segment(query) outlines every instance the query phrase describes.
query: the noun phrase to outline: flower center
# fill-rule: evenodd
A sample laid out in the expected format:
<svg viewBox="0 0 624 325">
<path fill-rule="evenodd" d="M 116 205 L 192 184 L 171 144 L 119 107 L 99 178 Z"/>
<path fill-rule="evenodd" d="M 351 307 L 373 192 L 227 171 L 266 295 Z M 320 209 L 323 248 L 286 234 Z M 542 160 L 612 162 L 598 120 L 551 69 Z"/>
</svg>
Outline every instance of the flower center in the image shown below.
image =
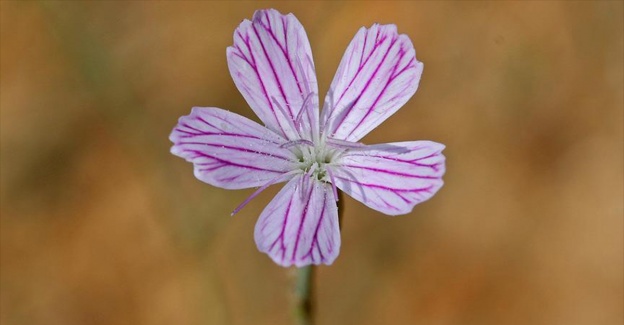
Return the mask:
<svg viewBox="0 0 624 325">
<path fill-rule="evenodd" d="M 303 173 L 316 180 L 326 182 L 330 181 L 326 166 L 326 165 L 331 164 L 336 155 L 336 150 L 329 148 L 323 143 L 319 143 L 312 145 L 304 143 L 294 148 L 294 152 L 298 159 L 297 166 Z"/>
</svg>

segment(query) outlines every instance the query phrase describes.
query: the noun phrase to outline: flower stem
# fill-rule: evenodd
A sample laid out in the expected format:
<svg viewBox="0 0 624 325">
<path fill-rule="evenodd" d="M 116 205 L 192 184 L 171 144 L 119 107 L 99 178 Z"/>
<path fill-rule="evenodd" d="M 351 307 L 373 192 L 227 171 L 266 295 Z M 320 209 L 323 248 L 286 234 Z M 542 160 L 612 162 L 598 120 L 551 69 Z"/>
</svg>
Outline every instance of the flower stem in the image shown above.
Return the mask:
<svg viewBox="0 0 624 325">
<path fill-rule="evenodd" d="M 314 265 L 311 265 L 296 269 L 295 300 L 295 317 L 297 321 L 297 325 L 314 325 L 313 301 L 314 293 L 313 291 Z M 343 201 L 343 192 L 338 192 L 338 218 L 339 228 L 342 229 Z"/>
<path fill-rule="evenodd" d="M 297 269 L 296 288 L 295 296 L 296 301 L 295 314 L 298 325 L 313 325 L 313 306 L 312 302 L 313 292 L 313 288 L 312 281 L 313 283 L 314 266 L 310 265 Z"/>
</svg>

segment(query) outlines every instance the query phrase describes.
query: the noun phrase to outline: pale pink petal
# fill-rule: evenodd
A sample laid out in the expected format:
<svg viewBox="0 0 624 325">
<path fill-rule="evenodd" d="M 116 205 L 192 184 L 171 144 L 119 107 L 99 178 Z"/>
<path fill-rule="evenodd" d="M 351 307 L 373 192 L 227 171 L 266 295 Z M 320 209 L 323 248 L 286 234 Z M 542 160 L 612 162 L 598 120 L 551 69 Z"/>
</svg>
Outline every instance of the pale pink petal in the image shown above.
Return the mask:
<svg viewBox="0 0 624 325">
<path fill-rule="evenodd" d="M 381 25 L 375 24 L 369 29 L 361 28 L 350 44 L 345 53 L 326 97 L 321 119 L 324 133 L 330 137 L 354 142 L 359 140 L 394 113 L 411 98 L 417 89 L 424 65 L 416 60 L 414 48 L 409 38 L 405 35 L 399 35 L 395 25 Z"/>
<path fill-rule="evenodd" d="M 302 174 L 291 179 L 263 211 L 255 227 L 255 240 L 259 250 L 266 253 L 278 264 L 284 266 L 294 265 L 298 267 L 313 264 L 332 264 L 339 252 L 340 246 L 340 233 L 338 223 L 338 215 L 335 197 L 330 184 L 314 180 L 306 175 Z"/>
<path fill-rule="evenodd" d="M 185 159 L 194 164 L 195 177 L 207 183 L 219 187 L 229 189 L 240 189 L 260 186 L 277 177 L 293 169 L 293 162 L 297 158 L 288 150 L 279 147 L 287 141 L 272 131 L 244 117 L 218 108 L 196 108 L 192 110 L 190 115 L 181 117 L 169 138 L 174 144 L 171 149 L 172 153 Z"/>
<path fill-rule="evenodd" d="M 352 197 L 360 201 L 369 207 L 389 215 L 399 215 L 409 213 L 415 205 L 432 197 L 443 185 L 442 177 L 445 171 L 445 158 L 441 152 L 444 148 L 443 144 L 427 141 L 412 141 L 367 146 L 366 150 L 355 150 L 347 152 L 342 156 L 330 167 L 336 186 Z"/>
<path fill-rule="evenodd" d="M 256 11 L 252 21 L 246 20 L 241 23 L 234 34 L 234 44 L 227 49 L 228 65 L 234 82 L 250 106 L 268 128 L 291 140 L 302 138 L 313 139 L 313 132 L 318 134 L 318 88 L 312 55 L 308 39 L 303 27 L 293 14 L 283 15 L 273 9 Z"/>
</svg>

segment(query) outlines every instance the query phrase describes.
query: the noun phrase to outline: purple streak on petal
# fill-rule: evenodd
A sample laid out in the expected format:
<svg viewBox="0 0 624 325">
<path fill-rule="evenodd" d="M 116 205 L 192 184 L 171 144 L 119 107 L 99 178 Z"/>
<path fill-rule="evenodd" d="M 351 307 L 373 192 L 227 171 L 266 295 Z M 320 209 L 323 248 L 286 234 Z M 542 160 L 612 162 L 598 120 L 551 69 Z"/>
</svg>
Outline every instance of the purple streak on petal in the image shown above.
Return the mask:
<svg viewBox="0 0 624 325">
<path fill-rule="evenodd" d="M 396 39 L 393 39 L 388 49 L 383 56 L 380 63 L 379 63 L 370 77 L 366 81 L 364 86 L 362 90 L 359 94 L 355 99 L 355 101 L 351 102 L 345 112 L 341 114 L 343 116 L 338 119 L 335 125 L 339 126 L 343 124 L 349 115 L 363 97 L 375 78 L 384 63 L 388 57 L 390 50 L 394 45 L 396 43 Z M 375 52 L 379 47 L 380 44 L 385 41 L 386 38 L 381 38 L 374 46 L 371 54 Z M 390 79 L 384 86 L 378 97 L 379 98 L 383 93 L 391 81 Z M 341 95 L 339 100 L 341 100 L 347 91 L 346 88 Z M 356 76 L 362 71 L 362 66 L 357 71 Z M 374 109 L 376 101 L 375 101 L 369 110 Z M 360 125 L 359 124 L 353 128 L 351 132 Z M 355 77 L 352 82 L 355 81 Z M 366 59 L 370 58 L 370 56 Z"/>
<path fill-rule="evenodd" d="M 280 173 L 285 172 L 279 169 L 275 169 L 260 167 L 255 166 L 248 164 L 237 163 L 233 161 L 224 160 L 217 157 L 200 151 L 187 149 L 183 149 L 179 151 L 181 153 L 190 153 L 194 154 L 192 157 L 193 159 L 198 158 L 207 158 L 215 162 L 219 162 L 220 163 L 219 167 L 207 168 L 198 168 L 198 170 L 205 171 L 213 171 L 218 168 L 222 166 L 233 166 L 238 167 L 242 169 L 248 169 L 253 171 L 268 172 Z M 195 163 L 199 166 L 204 166 L 209 163 L 201 162 L 203 163 Z M 179 153 L 176 150 L 176 154 Z"/>
<path fill-rule="evenodd" d="M 398 34 L 394 25 L 374 25 L 369 29 L 362 29 L 357 33 L 344 55 L 337 73 L 332 83 L 323 111 L 322 123 L 323 131 L 327 136 L 348 141 L 357 141 L 398 110 L 416 91 L 422 71 L 422 64 L 415 59 L 415 52 L 411 42 L 407 36 Z"/>
<path fill-rule="evenodd" d="M 417 178 L 424 179 L 437 179 L 440 177 L 434 176 L 420 175 L 416 174 L 406 173 L 399 171 L 388 169 L 371 167 L 365 166 L 361 166 L 346 164 L 342 164 L 341 167 L 361 169 L 371 172 L 384 173 L 389 174 L 395 176 L 400 176 Z M 368 156 L 375 158 L 384 158 L 377 156 Z"/>
<path fill-rule="evenodd" d="M 270 55 L 268 54 L 264 43 L 260 41 L 260 44 L 262 51 L 266 58 L 268 64 L 274 77 L 274 82 L 275 82 L 280 93 L 281 97 L 284 101 L 287 108 L 288 115 L 287 117 L 291 122 L 293 119 L 293 113 L 291 109 L 290 104 L 286 95 L 284 92 L 284 88 L 281 81 L 278 73 L 276 72 L 273 61 Z M 257 29 L 256 24 L 252 24 L 252 28 L 256 36 L 260 40 L 261 38 Z M 278 45 L 279 47 L 279 42 Z M 287 59 L 289 62 L 288 58 Z"/>
<path fill-rule="evenodd" d="M 367 44 L 370 33 L 367 33 L 366 28 L 362 27 L 358 32 L 352 42 L 356 41 L 355 40 L 360 34 L 365 33 L 362 47 L 359 49 L 361 52 L 358 69 L 353 77 L 349 82 L 348 86 L 343 88 L 338 99 L 337 103 L 341 102 L 344 96 L 350 88 L 352 88 L 353 84 L 362 71 L 364 66 L 368 63 L 368 61 L 373 55 L 379 47 L 379 44 L 387 38 L 384 38 L 374 44 L 369 54 L 364 58 L 366 52 Z M 351 44 L 345 53 L 345 58 L 348 52 L 350 55 L 348 62 L 352 62 L 353 56 L 356 52 L 355 50 L 349 51 L 351 48 Z M 371 29 L 377 28 L 376 31 L 376 39 L 378 39 L 380 30 L 376 23 Z M 329 120 L 333 117 L 334 109 L 332 109 L 329 113 L 327 120 Z M 334 87 L 330 87 L 332 91 L 335 91 Z M 340 66 L 342 69 L 342 61 Z M 340 71 L 341 75 L 344 71 Z"/>
<path fill-rule="evenodd" d="M 270 97 L 256 62 L 255 56 L 250 44 L 249 35 L 245 39 L 238 29 L 236 33 L 242 40 L 248 50 L 249 58 L 244 57 L 242 52 L 235 39 L 235 45 L 227 49 L 228 56 L 231 52 L 236 57 L 242 58 L 253 70 L 257 79 L 262 94 L 266 100 L 266 102 L 254 105 L 250 101 L 252 91 L 257 90 L 258 86 L 243 81 L 242 77 L 244 73 L 235 70 L 235 64 L 228 60 L 232 77 L 240 91 L 248 102 L 252 109 L 265 124 L 269 128 L 283 136 L 288 138 L 289 134 L 282 124 L 284 123 L 284 118 L 278 114 L 273 107 Z M 268 118 L 266 111 L 271 111 L 272 119 Z M 249 23 L 249 21 L 244 21 L 239 28 L 242 29 L 245 22 Z M 238 53 L 234 52 L 234 49 L 238 50 Z"/>
<path fill-rule="evenodd" d="M 311 57 L 311 52 L 308 40 L 304 30 L 299 21 L 292 14 L 282 15 L 275 10 L 258 10 L 251 21 L 243 21 L 235 33 L 234 45 L 228 49 L 228 61 L 232 76 L 237 86 L 251 107 L 265 124 L 271 129 L 291 140 L 303 137 L 311 140 L 311 132 L 317 125 L 304 114 L 301 130 L 294 122 L 295 117 L 299 115 L 301 105 L 310 93 L 316 95 L 317 82 L 313 63 L 306 65 L 303 69 L 297 69 L 298 56 Z M 254 76 L 248 76 L 249 69 L 254 71 Z M 277 110 L 276 103 L 280 105 L 283 109 Z M 270 99 L 275 96 L 275 100 Z"/>
<path fill-rule="evenodd" d="M 432 197 L 440 188 L 443 184 L 444 164 L 445 159 L 441 152 L 445 146 L 434 142 L 426 141 L 414 141 L 368 146 L 367 150 L 348 151 L 331 164 L 336 186 L 354 198 L 372 208 L 389 215 L 398 215 L 410 212 L 415 205 Z"/>
<path fill-rule="evenodd" d="M 319 231 L 322 224 L 327 214 L 325 209 L 323 209 L 316 225 L 313 236 L 312 235 L 313 240 L 310 248 L 304 256 L 303 254 L 303 259 L 310 258 L 313 264 L 317 261 L 314 257 L 313 252 L 315 248 L 319 256 L 319 261 L 325 260 L 325 256 L 320 248 L 319 239 Z M 328 205 L 327 199 L 327 195 L 323 195 L 323 201 L 322 206 Z M 332 252 L 330 249 L 329 253 L 331 254 Z"/>
<path fill-rule="evenodd" d="M 264 26 L 269 35 L 273 38 L 274 41 L 282 52 L 287 62 L 294 79 L 300 94 L 306 94 L 301 87 L 302 81 L 299 80 L 298 71 L 296 71 L 292 61 L 292 56 L 298 54 L 290 54 L 287 45 L 289 43 L 288 38 L 288 33 L 286 28 L 282 28 L 282 32 L 284 37 L 283 41 L 278 40 L 275 33 L 275 30 L 271 27 L 270 22 L 271 17 L 269 15 L 269 11 L 264 11 L 264 17 L 270 25 Z M 288 24 L 287 16 L 280 16 L 281 21 L 283 26 L 287 26 Z M 291 13 L 288 18 L 292 18 L 296 19 Z M 300 40 L 295 38 L 294 42 L 298 42 Z M 286 98 L 285 94 L 283 98 Z M 306 84 L 306 82 L 302 82 Z"/>
<path fill-rule="evenodd" d="M 290 69 L 296 82 L 299 92 L 303 94 L 298 76 L 293 66 L 291 58 L 287 48 L 284 44 L 288 44 L 288 36 L 286 28 L 282 28 L 282 32 L 284 36 L 284 40 L 282 41 L 278 40 L 274 31 L 270 23 L 271 18 L 269 15 L 269 11 L 261 11 L 264 13 L 264 17 L 267 21 L 267 25 L 263 25 L 264 28 L 272 38 L 282 52 L 288 63 Z M 287 26 L 288 24 L 285 16 L 280 16 L 281 21 L 283 26 Z M 258 19 L 257 21 L 262 25 L 261 19 Z M 255 22 L 257 17 L 254 17 Z"/>
<path fill-rule="evenodd" d="M 298 175 L 291 179 L 262 212 L 255 229 L 255 237 L 259 250 L 266 253 L 279 265 L 288 266 L 294 265 L 299 267 L 312 264 L 331 264 L 338 254 L 340 245 L 340 235 L 338 227 L 337 209 L 332 192 L 327 184 L 314 180 L 306 175 Z M 301 181 L 306 182 L 305 186 L 299 185 Z"/>
<path fill-rule="evenodd" d="M 305 93 L 301 87 L 301 83 L 300 78 L 293 64 L 293 56 L 297 57 L 298 53 L 290 54 L 288 48 L 288 35 L 287 30 L 288 22 L 287 17 L 296 20 L 292 14 L 285 16 L 280 15 L 275 11 L 258 11 L 254 16 L 254 22 L 263 27 L 273 40 L 272 44 L 276 44 L 281 51 L 288 65 L 289 70 L 297 87 L 298 93 L 306 98 L 314 93 Z M 272 62 L 272 56 L 269 56 L 263 43 L 261 43 L 265 55 L 270 65 L 279 89 L 286 106 L 288 108 L 291 121 L 295 115 L 293 111 L 296 105 L 290 103 L 289 97 L 284 90 L 289 88 L 283 86 Z M 276 35 L 275 30 L 271 25 L 271 18 L 269 14 L 278 14 L 282 24 L 286 28 L 281 28 L 284 37 L 283 41 L 278 39 Z M 298 118 L 296 118 L 294 124 L 295 129 L 297 130 L 300 136 L 304 136 L 297 122 Z M 254 23 L 254 30 L 258 39 L 262 39 L 256 28 Z M 303 105 L 299 108 L 299 112 L 303 110 Z M 307 77 L 308 75 L 302 73 L 302 77 Z M 312 128 L 310 123 L 307 128 Z M 262 19 L 263 17 L 266 21 L 266 24 Z M 293 41 L 298 42 L 299 38 Z M 302 113 L 297 113 L 298 117 Z M 298 46 L 297 50 L 301 50 Z M 306 84 L 307 82 L 302 82 Z"/>
<path fill-rule="evenodd" d="M 303 226 L 308 215 L 310 203 L 312 201 L 310 198 L 314 189 L 314 186 L 309 186 L 309 193 L 307 190 L 305 185 L 301 188 L 301 193 L 306 193 L 301 198 L 305 205 L 303 209 L 303 212 L 297 233 L 296 235 L 295 244 L 292 254 L 291 259 L 294 261 L 296 258 L 297 249 L 301 240 Z M 303 184 L 309 183 L 311 178 L 306 174 L 303 178 Z M 306 200 L 303 198 L 309 198 Z"/>
<path fill-rule="evenodd" d="M 267 141 L 273 144 L 279 145 L 283 138 L 276 135 L 275 141 L 273 137 L 265 138 L 255 135 L 248 134 L 227 132 L 222 128 L 216 125 L 216 123 L 211 123 L 207 121 L 198 114 L 194 117 L 209 127 L 210 131 L 198 129 L 181 120 L 178 125 L 174 130 L 178 132 L 186 134 L 187 135 L 180 135 L 179 138 L 188 138 L 206 135 L 229 136 L 234 137 L 251 139 Z M 222 124 L 227 125 L 231 123 L 226 118 L 218 114 L 214 114 L 210 116 L 216 120 L 221 121 Z"/>
<path fill-rule="evenodd" d="M 247 188 L 261 186 L 270 180 L 293 169 L 298 158 L 290 151 L 279 146 L 287 140 L 272 131 L 254 122 L 239 115 L 217 108 L 194 108 L 190 115 L 181 117 L 178 124 L 171 133 L 170 140 L 174 143 L 170 152 L 193 163 L 196 178 L 212 185 L 229 189 Z"/>
<path fill-rule="evenodd" d="M 369 108 L 364 116 L 360 118 L 358 123 L 351 130 L 347 136 L 347 138 L 351 137 L 354 131 L 358 129 L 362 124 L 370 115 L 376 109 L 379 102 L 382 97 L 386 92 L 386 91 L 393 82 L 396 77 L 395 73 L 398 66 L 399 65 L 395 65 L 392 69 L 391 76 L 386 83 Z M 381 63 L 373 75 L 369 80 L 366 85 L 364 91 L 366 91 L 372 82 L 371 82 L 379 70 L 381 65 Z M 399 63 L 405 54 L 404 50 L 399 49 L 399 58 Z M 361 95 L 351 107 L 351 110 L 361 98 Z M 382 63 L 386 61 L 389 51 L 388 51 L 384 57 Z M 396 43 L 396 38 L 392 43 L 390 47 L 394 46 Z M 338 124 L 342 124 L 344 120 Z M 404 71 L 405 69 L 400 70 Z"/>
<path fill-rule="evenodd" d="M 285 213 L 284 214 L 284 218 L 281 229 L 280 234 L 271 245 L 271 250 L 274 250 L 273 249 L 278 242 L 279 240 L 280 244 L 281 258 L 283 261 L 285 256 L 286 251 L 285 236 L 286 228 L 288 224 L 288 220 L 290 215 L 291 209 L 293 205 L 293 198 L 291 197 L 288 202 Z M 265 226 L 263 226 L 264 230 Z"/>
<path fill-rule="evenodd" d="M 397 193 L 411 193 L 428 192 L 432 189 L 432 185 L 428 185 L 424 187 L 418 188 L 397 188 L 392 186 L 388 186 L 372 183 L 365 183 L 352 178 L 348 178 L 344 177 L 336 176 L 336 179 L 354 183 L 362 187 L 367 188 L 377 189 Z M 432 177 L 427 179 L 433 179 Z M 346 166 L 341 166 L 344 167 Z"/>
<path fill-rule="evenodd" d="M 253 155 L 258 155 L 265 156 L 270 155 L 274 158 L 284 160 L 288 162 L 292 162 L 292 155 L 281 155 L 271 148 L 263 148 L 251 149 L 232 145 L 228 145 L 216 143 L 198 142 L 193 142 L 181 141 L 176 143 L 176 145 L 184 145 L 184 147 L 189 148 L 198 146 L 199 148 L 206 147 L 211 147 L 232 150 L 230 151 L 245 153 L 250 153 L 249 158 L 253 158 Z M 283 148 L 282 145 L 278 147 Z M 264 149 L 270 149 L 268 150 L 262 150 Z"/>
</svg>

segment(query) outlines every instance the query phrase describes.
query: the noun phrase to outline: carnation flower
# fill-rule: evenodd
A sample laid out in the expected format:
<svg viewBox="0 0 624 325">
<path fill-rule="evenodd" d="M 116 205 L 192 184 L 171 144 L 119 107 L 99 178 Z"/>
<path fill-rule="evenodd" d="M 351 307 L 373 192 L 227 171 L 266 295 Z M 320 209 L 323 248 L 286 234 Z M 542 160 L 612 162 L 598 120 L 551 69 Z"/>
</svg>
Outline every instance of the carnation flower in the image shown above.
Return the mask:
<svg viewBox="0 0 624 325">
<path fill-rule="evenodd" d="M 193 108 L 190 115 L 181 117 L 170 136 L 173 144 L 171 152 L 194 164 L 195 177 L 206 183 L 226 189 L 259 188 L 232 213 L 237 212 L 255 196 L 272 184 L 287 182 L 261 214 L 255 228 L 255 240 L 259 250 L 266 253 L 279 265 L 300 267 L 312 264 L 331 264 L 338 256 L 341 242 L 337 207 L 338 189 L 371 208 L 388 215 L 402 215 L 410 212 L 415 205 L 432 197 L 443 184 L 442 177 L 445 171 L 444 145 L 429 141 L 412 141 L 370 145 L 359 143 L 361 139 L 405 104 L 417 90 L 424 65 L 416 59 L 412 43 L 406 35 L 398 34 L 396 26 L 375 24 L 369 28 L 361 28 L 348 46 L 320 111 L 317 80 L 309 42 L 303 27 L 293 14 L 283 15 L 274 9 L 256 11 L 252 20 L 244 20 L 234 33 L 234 44 L 226 50 L 230 73 L 238 89 L 264 125 L 219 108 Z"/>
</svg>

